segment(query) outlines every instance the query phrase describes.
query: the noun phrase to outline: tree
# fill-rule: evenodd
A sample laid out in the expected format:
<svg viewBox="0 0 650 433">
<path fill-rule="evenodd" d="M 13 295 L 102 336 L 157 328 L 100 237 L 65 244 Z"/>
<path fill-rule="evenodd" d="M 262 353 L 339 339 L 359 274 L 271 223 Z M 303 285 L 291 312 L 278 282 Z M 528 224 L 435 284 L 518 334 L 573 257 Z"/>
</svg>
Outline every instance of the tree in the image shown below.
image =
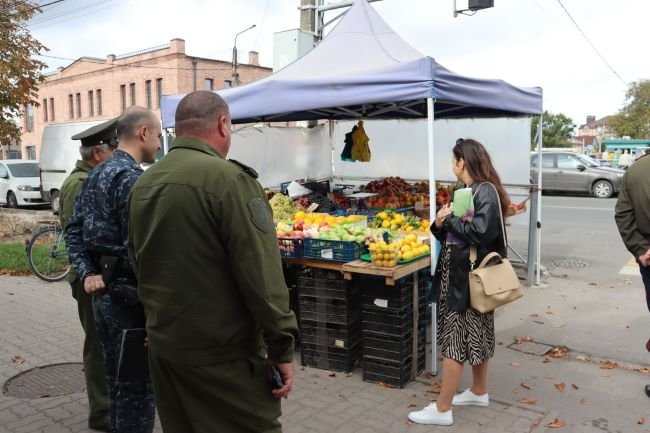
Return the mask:
<svg viewBox="0 0 650 433">
<path fill-rule="evenodd" d="M 650 80 L 641 80 L 631 84 L 626 93 L 626 103 L 622 109 L 616 115 L 612 117 L 610 124 L 614 132 L 621 137 L 628 136 L 634 139 L 650 138 Z"/>
<path fill-rule="evenodd" d="M 27 28 L 27 21 L 40 9 L 32 1 L 6 0 L 0 0 L 0 60 L 0 130 L 0 144 L 8 144 L 20 140 L 21 130 L 17 122 L 22 110 L 28 103 L 38 107 L 38 86 L 44 79 L 42 72 L 46 64 L 31 57 L 48 49 L 33 37 Z"/>
<path fill-rule="evenodd" d="M 576 126 L 573 122 L 571 118 L 561 113 L 554 114 L 544 110 L 543 117 L 543 147 L 570 147 L 569 139 L 572 137 Z M 539 122 L 539 117 L 534 117 L 531 130 L 531 149 L 536 148 L 537 144 L 536 138 L 537 130 L 537 126 Z"/>
</svg>

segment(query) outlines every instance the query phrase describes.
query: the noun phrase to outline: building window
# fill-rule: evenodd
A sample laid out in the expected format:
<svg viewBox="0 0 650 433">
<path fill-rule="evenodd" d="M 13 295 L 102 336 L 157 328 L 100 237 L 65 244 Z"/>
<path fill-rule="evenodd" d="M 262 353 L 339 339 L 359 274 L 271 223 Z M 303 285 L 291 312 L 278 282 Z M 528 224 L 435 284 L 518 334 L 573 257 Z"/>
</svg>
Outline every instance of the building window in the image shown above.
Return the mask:
<svg viewBox="0 0 650 433">
<path fill-rule="evenodd" d="M 48 101 L 46 97 L 44 100 L 43 98 L 43 114 L 44 122 L 48 122 Z"/>
<path fill-rule="evenodd" d="M 134 106 L 136 103 L 136 87 L 135 83 L 130 83 L 130 106 Z"/>
<path fill-rule="evenodd" d="M 224 88 L 231 88 L 232 86 L 232 81 L 230 80 L 224 80 Z"/>
<path fill-rule="evenodd" d="M 34 130 L 34 114 L 33 105 L 31 104 L 26 104 L 24 108 L 25 112 L 25 128 L 26 132 L 33 132 Z"/>
<path fill-rule="evenodd" d="M 146 107 L 150 109 L 152 108 L 152 95 L 151 80 L 146 80 L 145 83 L 146 104 Z"/>
<path fill-rule="evenodd" d="M 212 91 L 214 88 L 214 80 L 210 78 L 206 78 L 205 81 L 205 90 L 210 91 Z"/>
<path fill-rule="evenodd" d="M 163 93 L 163 79 L 159 77 L 156 81 L 156 92 L 157 108 L 160 108 L 160 103 L 161 97 Z"/>
<path fill-rule="evenodd" d="M 54 103 L 54 99 L 52 98 L 50 98 L 50 119 L 53 123 L 55 120 L 55 114 Z"/>
<path fill-rule="evenodd" d="M 94 116 L 94 94 L 93 90 L 89 90 L 91 91 L 88 91 L 88 109 L 89 113 L 88 113 L 90 117 Z"/>
<path fill-rule="evenodd" d="M 27 159 L 30 160 L 35 160 L 36 158 L 36 150 L 35 146 L 26 146 Z"/>
<path fill-rule="evenodd" d="M 100 116 L 102 115 L 102 110 L 103 112 L 102 105 L 102 93 L 101 89 L 97 89 L 96 91 L 97 107 L 97 115 Z"/>
<path fill-rule="evenodd" d="M 73 119 L 74 118 L 73 99 L 73 95 L 71 94 L 70 93 L 68 97 L 69 109 L 69 119 Z"/>
<path fill-rule="evenodd" d="M 81 97 L 80 93 L 76 93 L 76 116 L 77 118 L 81 118 Z"/>
<path fill-rule="evenodd" d="M 121 112 L 125 111 L 126 107 L 126 87 L 125 85 L 121 85 L 120 88 L 121 108 Z"/>
</svg>

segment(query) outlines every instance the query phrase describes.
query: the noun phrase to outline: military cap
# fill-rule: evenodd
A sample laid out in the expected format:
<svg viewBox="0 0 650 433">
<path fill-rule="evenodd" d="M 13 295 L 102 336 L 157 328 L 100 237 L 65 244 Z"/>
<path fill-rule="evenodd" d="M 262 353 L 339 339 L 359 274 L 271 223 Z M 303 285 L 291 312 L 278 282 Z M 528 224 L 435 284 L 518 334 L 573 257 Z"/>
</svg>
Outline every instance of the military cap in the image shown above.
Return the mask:
<svg viewBox="0 0 650 433">
<path fill-rule="evenodd" d="M 108 144 L 112 146 L 118 146 L 116 127 L 118 118 L 116 117 L 79 133 L 71 137 L 74 140 L 81 140 L 81 145 L 84 147 L 89 147 L 104 144 Z"/>
</svg>

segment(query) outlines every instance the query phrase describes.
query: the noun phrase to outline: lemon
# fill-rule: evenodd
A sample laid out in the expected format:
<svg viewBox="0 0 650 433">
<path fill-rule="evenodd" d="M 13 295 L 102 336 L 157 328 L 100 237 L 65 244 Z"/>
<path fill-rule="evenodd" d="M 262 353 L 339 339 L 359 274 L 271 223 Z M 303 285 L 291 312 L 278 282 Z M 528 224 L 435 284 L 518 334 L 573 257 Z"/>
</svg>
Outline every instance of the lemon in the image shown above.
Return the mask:
<svg viewBox="0 0 650 433">
<path fill-rule="evenodd" d="M 405 239 L 410 242 L 416 241 L 417 237 L 415 234 L 414 234 L 411 233 L 406 235 Z"/>
<path fill-rule="evenodd" d="M 409 260 L 414 257 L 412 251 L 407 251 L 409 250 L 405 251 L 404 251 L 402 256 L 404 260 Z"/>
<path fill-rule="evenodd" d="M 387 264 L 388 267 L 395 267 L 397 263 L 396 262 L 395 260 L 390 260 Z"/>
<path fill-rule="evenodd" d="M 294 220 L 304 220 L 306 216 L 305 212 L 303 211 L 297 211 L 294 216 Z"/>
<path fill-rule="evenodd" d="M 380 212 L 377 216 L 382 220 L 387 220 L 388 218 L 388 214 L 385 212 Z"/>
<path fill-rule="evenodd" d="M 401 247 L 402 254 L 403 253 L 404 253 L 411 250 L 411 246 L 406 244 Z"/>
<path fill-rule="evenodd" d="M 384 228 L 388 228 L 392 225 L 391 224 L 389 220 L 384 220 L 382 223 L 382 227 Z"/>
<path fill-rule="evenodd" d="M 369 246 L 369 252 L 370 250 L 372 252 L 377 251 L 377 244 L 373 243 L 372 242 Z"/>
<path fill-rule="evenodd" d="M 430 248 L 428 244 L 427 246 L 426 244 L 424 245 L 423 246 L 425 253 L 429 253 L 430 252 Z"/>
</svg>

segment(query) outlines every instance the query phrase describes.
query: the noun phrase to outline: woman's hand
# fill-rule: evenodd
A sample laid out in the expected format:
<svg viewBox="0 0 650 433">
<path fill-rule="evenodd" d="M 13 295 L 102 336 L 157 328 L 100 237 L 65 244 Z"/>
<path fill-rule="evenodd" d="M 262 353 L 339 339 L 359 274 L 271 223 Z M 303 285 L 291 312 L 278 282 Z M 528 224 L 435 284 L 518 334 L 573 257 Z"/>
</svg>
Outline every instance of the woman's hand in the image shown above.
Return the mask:
<svg viewBox="0 0 650 433">
<path fill-rule="evenodd" d="M 442 226 L 446 218 L 452 213 L 453 209 L 453 204 L 444 204 L 437 213 L 435 223 L 436 228 L 440 229 Z"/>
</svg>

